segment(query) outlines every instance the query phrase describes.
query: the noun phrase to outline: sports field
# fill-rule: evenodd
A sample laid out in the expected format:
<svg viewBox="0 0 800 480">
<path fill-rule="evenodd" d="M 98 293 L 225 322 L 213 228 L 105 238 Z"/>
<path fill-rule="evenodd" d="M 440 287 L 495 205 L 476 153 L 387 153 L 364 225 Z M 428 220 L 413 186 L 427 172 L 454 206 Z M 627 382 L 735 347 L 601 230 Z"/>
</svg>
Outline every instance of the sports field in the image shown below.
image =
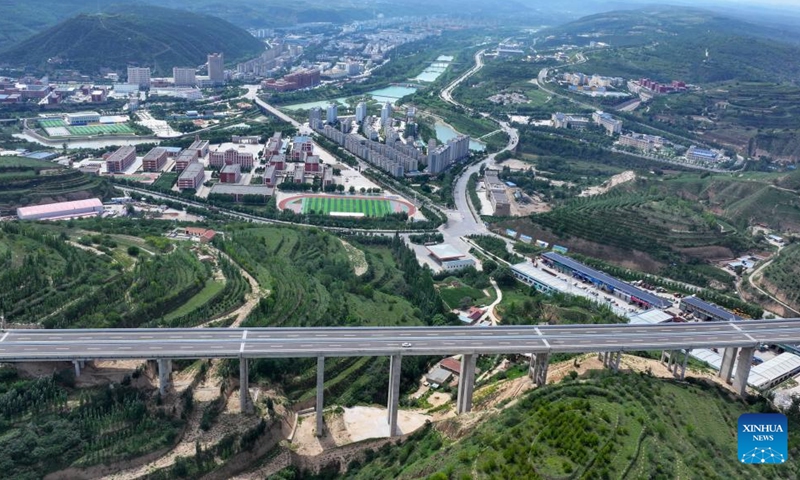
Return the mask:
<svg viewBox="0 0 800 480">
<path fill-rule="evenodd" d="M 135 132 L 127 125 L 122 123 L 114 124 L 100 124 L 76 126 L 68 126 L 63 120 L 57 119 L 38 119 L 39 125 L 47 131 L 50 136 L 65 136 L 69 135 L 80 136 L 126 134 L 134 134 Z"/>
<path fill-rule="evenodd" d="M 393 212 L 394 210 L 390 202 L 384 199 L 373 199 L 353 197 L 317 197 L 305 197 L 302 202 L 302 213 L 313 213 L 329 215 L 332 212 L 355 213 L 360 213 L 366 216 L 375 217 L 379 217 Z"/>
<path fill-rule="evenodd" d="M 61 127 L 65 126 L 65 122 L 63 120 L 59 119 L 40 119 L 42 120 L 38 120 L 39 125 L 44 128 L 53 127 Z"/>
<path fill-rule="evenodd" d="M 90 135 L 113 134 L 133 134 L 134 132 L 131 128 L 124 124 L 105 124 L 103 125 L 68 126 L 66 127 L 72 135 Z"/>
<path fill-rule="evenodd" d="M 278 209 L 283 210 L 289 210 L 299 214 L 308 214 L 312 213 L 326 215 L 357 217 L 380 217 L 394 213 L 405 213 L 412 217 L 417 209 L 410 203 L 400 198 L 392 196 L 362 196 L 346 195 L 302 194 L 282 199 L 278 203 Z"/>
</svg>

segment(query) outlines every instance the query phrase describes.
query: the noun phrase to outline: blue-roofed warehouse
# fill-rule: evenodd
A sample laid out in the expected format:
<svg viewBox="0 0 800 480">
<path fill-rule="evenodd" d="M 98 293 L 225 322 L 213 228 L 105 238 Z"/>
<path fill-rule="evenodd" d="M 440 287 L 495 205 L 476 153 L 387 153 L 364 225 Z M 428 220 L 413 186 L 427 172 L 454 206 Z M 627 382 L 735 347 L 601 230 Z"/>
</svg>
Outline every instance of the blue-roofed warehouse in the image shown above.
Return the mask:
<svg viewBox="0 0 800 480">
<path fill-rule="evenodd" d="M 553 252 L 542 253 L 542 258 L 545 263 L 556 269 L 569 274 L 582 281 L 592 283 L 596 286 L 613 294 L 633 304 L 646 308 L 655 308 L 664 309 L 669 307 L 673 304 L 668 300 L 624 282 L 563 255 Z"/>
<path fill-rule="evenodd" d="M 681 311 L 689 312 L 700 318 L 705 320 L 728 321 L 738 321 L 744 319 L 714 304 L 702 300 L 694 296 L 681 298 L 680 307 Z"/>
</svg>

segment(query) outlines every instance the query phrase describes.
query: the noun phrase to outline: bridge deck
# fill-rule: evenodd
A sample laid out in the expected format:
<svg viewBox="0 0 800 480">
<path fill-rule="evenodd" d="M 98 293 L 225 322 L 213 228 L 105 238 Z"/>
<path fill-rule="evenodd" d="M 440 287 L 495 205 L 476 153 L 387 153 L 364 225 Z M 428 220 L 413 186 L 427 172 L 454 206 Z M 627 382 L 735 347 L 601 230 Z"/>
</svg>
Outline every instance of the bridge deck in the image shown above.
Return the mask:
<svg viewBox="0 0 800 480">
<path fill-rule="evenodd" d="M 220 328 L 41 330 L 10 330 L 0 335 L 0 361 L 71 360 L 93 358 L 125 359 L 136 358 L 233 358 L 345 356 L 428 355 L 442 355 L 472 353 L 488 354 L 509 353 L 622 351 L 720 347 L 748 347 L 760 344 L 787 344 L 800 343 L 800 319 L 740 322 L 717 322 L 647 325 L 596 325 L 473 327 L 353 327 L 289 328 Z"/>
</svg>

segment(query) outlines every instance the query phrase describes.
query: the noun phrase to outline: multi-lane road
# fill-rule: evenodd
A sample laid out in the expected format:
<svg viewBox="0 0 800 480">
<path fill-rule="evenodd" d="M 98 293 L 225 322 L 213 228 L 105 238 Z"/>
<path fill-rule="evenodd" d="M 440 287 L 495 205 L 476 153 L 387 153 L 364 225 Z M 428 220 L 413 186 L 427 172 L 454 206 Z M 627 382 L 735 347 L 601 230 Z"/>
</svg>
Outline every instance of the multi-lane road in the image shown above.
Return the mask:
<svg viewBox="0 0 800 480">
<path fill-rule="evenodd" d="M 103 359 L 210 358 L 264 358 L 287 357 L 415 355 L 484 354 L 558 352 L 626 351 L 695 348 L 753 347 L 762 344 L 800 344 L 800 318 L 742 322 L 715 322 L 642 326 L 637 325 L 514 326 L 489 328 L 461 327 L 358 327 L 199 329 L 182 328 L 170 329 L 9 330 L 0 336 L 0 362 L 29 361 Z"/>
</svg>

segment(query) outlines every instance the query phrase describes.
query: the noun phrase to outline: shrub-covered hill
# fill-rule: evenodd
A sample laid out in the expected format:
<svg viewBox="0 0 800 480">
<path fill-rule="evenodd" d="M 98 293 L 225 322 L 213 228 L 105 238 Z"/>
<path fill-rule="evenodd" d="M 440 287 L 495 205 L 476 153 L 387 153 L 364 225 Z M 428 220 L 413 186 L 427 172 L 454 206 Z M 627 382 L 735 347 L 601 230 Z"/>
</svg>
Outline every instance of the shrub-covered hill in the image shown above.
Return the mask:
<svg viewBox="0 0 800 480">
<path fill-rule="evenodd" d="M 262 43 L 245 31 L 219 18 L 182 11 L 150 6 L 126 6 L 95 14 L 81 14 L 66 20 L 19 43 L 0 53 L 0 62 L 13 65 L 42 68 L 74 68 L 86 73 L 98 72 L 103 67 L 122 69 L 129 65 L 150 66 L 156 74 L 168 74 L 174 66 L 195 66 L 205 63 L 207 53 L 223 52 L 228 61 L 256 55 L 263 49 Z"/>
<path fill-rule="evenodd" d="M 18 207 L 36 204 L 43 204 L 63 201 L 80 200 L 93 197 L 104 199 L 110 197 L 112 188 L 109 182 L 99 177 L 84 174 L 77 170 L 63 167 L 54 163 L 17 157 L 0 157 L 0 215 L 14 215 Z"/>
<path fill-rule="evenodd" d="M 642 374 L 615 374 L 595 370 L 587 379 L 569 380 L 532 391 L 512 407 L 483 419 L 479 426 L 461 438 L 452 439 L 441 433 L 460 430 L 453 424 L 423 430 L 402 445 L 381 449 L 361 465 L 354 465 L 343 478 L 366 479 L 584 479 L 760 479 L 797 478 L 800 466 L 795 459 L 800 452 L 797 414 L 789 413 L 789 463 L 779 466 L 766 465 L 750 466 L 737 463 L 737 419 L 741 413 L 769 411 L 764 400 L 747 403 L 734 399 L 728 391 L 703 383 L 667 381 Z"/>
</svg>

